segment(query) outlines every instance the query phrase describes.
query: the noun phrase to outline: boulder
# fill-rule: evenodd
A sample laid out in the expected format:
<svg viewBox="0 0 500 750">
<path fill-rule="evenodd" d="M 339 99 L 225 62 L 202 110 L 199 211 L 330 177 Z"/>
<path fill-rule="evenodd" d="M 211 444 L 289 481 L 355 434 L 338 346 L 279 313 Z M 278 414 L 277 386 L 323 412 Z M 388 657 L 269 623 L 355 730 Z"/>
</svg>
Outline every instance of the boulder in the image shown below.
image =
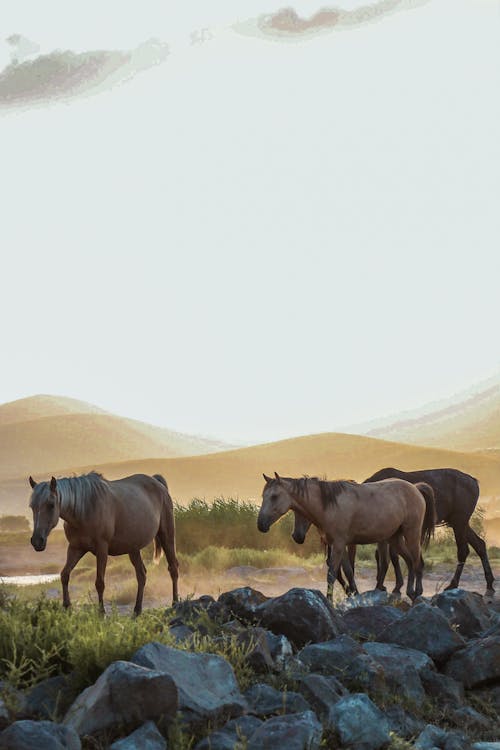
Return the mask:
<svg viewBox="0 0 500 750">
<path fill-rule="evenodd" d="M 451 677 L 441 673 L 429 670 L 425 670 L 420 674 L 425 693 L 439 704 L 455 707 L 459 707 L 463 704 L 465 697 L 464 689 L 462 684 Z"/>
<path fill-rule="evenodd" d="M 432 598 L 432 604 L 440 609 L 446 617 L 451 625 L 455 627 L 458 633 L 466 638 L 475 638 L 492 625 L 492 615 L 481 594 L 460 589 L 451 589 L 438 594 Z"/>
<path fill-rule="evenodd" d="M 363 644 L 363 651 L 377 661 L 391 663 L 395 660 L 399 659 L 414 667 L 419 675 L 430 670 L 435 671 L 435 666 L 433 660 L 425 653 L 412 648 L 408 648 L 391 643 L 368 642 Z"/>
<path fill-rule="evenodd" d="M 260 592 L 250 587 L 242 587 L 221 594 L 218 599 L 218 603 L 223 606 L 229 615 L 246 624 L 258 624 L 259 620 L 258 611 L 260 606 L 270 599 Z"/>
<path fill-rule="evenodd" d="M 167 746 L 166 740 L 159 731 L 154 722 L 148 721 L 128 736 L 115 742 L 110 746 L 110 750 L 166 750 Z"/>
<path fill-rule="evenodd" d="M 247 750 L 276 750 L 281 747 L 287 750 L 318 750 L 322 736 L 322 726 L 312 711 L 300 713 L 274 717 L 263 723 L 253 734 L 248 741 Z"/>
<path fill-rule="evenodd" d="M 315 644 L 311 644 L 303 648 L 297 656 L 301 663 L 308 668 L 310 672 L 332 675 L 350 688 L 382 691 L 385 686 L 385 680 L 383 668 L 368 655 L 358 643 L 348 636 L 342 635 L 334 640 Z"/>
<path fill-rule="evenodd" d="M 281 692 L 266 684 L 257 684 L 250 687 L 244 694 L 248 707 L 249 712 L 260 717 L 268 717 L 276 714 L 297 713 L 309 710 L 310 706 L 302 695 L 291 691 Z"/>
<path fill-rule="evenodd" d="M 389 625 L 401 619 L 404 614 L 401 610 L 391 606 L 383 605 L 361 606 L 348 609 L 342 617 L 342 621 L 345 632 L 354 638 L 365 640 L 377 640 L 378 635 Z"/>
<path fill-rule="evenodd" d="M 195 632 L 194 629 L 179 621 L 174 624 L 169 626 L 169 630 L 170 634 L 174 637 L 175 641 L 179 643 L 192 640 L 193 636 Z"/>
<path fill-rule="evenodd" d="M 465 645 L 465 640 L 453 630 L 445 616 L 438 608 L 430 606 L 425 602 L 414 606 L 399 620 L 387 626 L 378 638 L 379 641 L 398 644 L 407 648 L 412 648 L 423 652 L 430 656 L 435 662 L 444 662 L 456 651 Z"/>
<path fill-rule="evenodd" d="M 331 604 L 320 591 L 300 588 L 293 588 L 281 596 L 269 600 L 260 606 L 257 611 L 262 626 L 279 635 L 285 635 L 296 648 L 300 648 L 310 642 L 316 643 L 330 640 L 338 636 L 342 631 L 342 618 L 334 610 Z"/>
<path fill-rule="evenodd" d="M 473 687 L 500 680 L 500 636 L 495 636 L 473 641 L 452 656 L 445 666 L 445 674 L 462 683 L 467 688 Z"/>
<path fill-rule="evenodd" d="M 195 723 L 208 720 L 215 722 L 238 716 L 246 710 L 246 703 L 240 692 L 232 667 L 222 656 L 206 653 L 195 653 L 183 651 L 153 642 L 141 647 L 130 660 L 141 667 L 155 670 L 170 677 L 176 685 L 178 692 L 178 706 L 184 720 Z"/>
<path fill-rule="evenodd" d="M 15 718 L 19 719 L 30 718 L 26 713 L 26 696 L 24 692 L 15 688 L 8 682 L 0 680 L 0 729 L 8 724 Z"/>
<path fill-rule="evenodd" d="M 500 750 L 500 741 L 496 742 L 477 742 L 472 745 L 472 750 Z"/>
<path fill-rule="evenodd" d="M 391 739 L 389 733 L 390 729 L 388 720 L 380 709 L 363 693 L 359 693 L 340 698 L 332 710 L 332 715 L 335 733 L 339 740 L 341 745 L 347 747 L 351 750 L 377 750 L 389 744 Z"/>
<path fill-rule="evenodd" d="M 95 683 L 80 694 L 71 706 L 64 719 L 64 724 L 74 729 L 80 736 L 120 725 L 138 724 L 150 719 L 156 719 L 162 716 L 167 720 L 175 717 L 178 706 L 178 692 L 174 681 L 168 674 L 124 661 L 117 661 L 108 666 Z"/>
<path fill-rule="evenodd" d="M 490 719 L 470 706 L 462 706 L 448 712 L 447 717 L 454 724 L 465 731 L 472 733 L 482 732 L 491 728 L 491 723 Z"/>
<path fill-rule="evenodd" d="M 247 741 L 261 725 L 262 721 L 256 717 L 250 716 L 244 716 L 231 720 L 220 729 L 204 738 L 196 745 L 194 750 L 234 750 L 241 742 L 241 746 L 245 747 Z"/>
<path fill-rule="evenodd" d="M 58 675 L 46 679 L 35 685 L 26 697 L 25 708 L 25 715 L 30 718 L 52 719 L 57 715 L 64 716 L 76 696 L 76 692 L 71 683 L 71 677 L 67 675 Z"/>
<path fill-rule="evenodd" d="M 266 638 L 274 665 L 275 671 L 280 671 L 285 668 L 293 653 L 292 646 L 290 642 L 284 635 L 280 634 L 277 635 L 265 629 Z"/>
<path fill-rule="evenodd" d="M 275 665 L 269 646 L 269 642 L 267 638 L 267 631 L 259 627 L 250 627 L 242 630 L 236 637 L 237 643 L 243 647 L 246 653 L 245 660 L 249 665 L 253 671 L 259 674 L 267 673 L 273 670 Z"/>
<path fill-rule="evenodd" d="M 73 728 L 49 721 L 20 720 L 12 724 L 0 734 L 0 750 L 81 750 L 80 738 Z"/>
<path fill-rule="evenodd" d="M 385 708 L 385 715 L 389 723 L 390 731 L 396 734 L 397 736 L 407 740 L 415 737 L 423 730 L 425 725 L 423 721 L 417 718 L 405 710 L 400 705 L 394 704 Z"/>
<path fill-rule="evenodd" d="M 418 750 L 433 750 L 436 748 L 443 748 L 446 740 L 447 732 L 443 729 L 437 726 L 430 724 L 428 724 L 421 733 L 420 733 L 415 742 L 415 748 Z"/>
<path fill-rule="evenodd" d="M 332 729 L 333 725 L 332 711 L 333 707 L 338 701 L 342 697 L 348 694 L 347 690 L 336 677 L 317 674 L 310 674 L 301 678 L 299 682 L 299 690 L 314 711 L 320 719 L 325 728 Z"/>
<path fill-rule="evenodd" d="M 419 705 L 425 698 L 425 692 L 417 669 L 408 653 L 411 649 L 406 649 L 396 645 L 372 642 L 365 644 L 365 651 L 383 668 L 386 686 L 389 691 L 409 702 Z M 421 652 L 414 652 L 418 656 Z"/>
</svg>

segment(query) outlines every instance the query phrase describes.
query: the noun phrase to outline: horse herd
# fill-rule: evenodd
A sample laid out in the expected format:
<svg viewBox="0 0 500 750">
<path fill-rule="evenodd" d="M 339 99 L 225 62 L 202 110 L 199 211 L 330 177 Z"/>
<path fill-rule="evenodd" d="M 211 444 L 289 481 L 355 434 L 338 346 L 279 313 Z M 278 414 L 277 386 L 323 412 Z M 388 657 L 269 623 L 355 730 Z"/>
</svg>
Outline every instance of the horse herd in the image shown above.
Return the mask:
<svg viewBox="0 0 500 750">
<path fill-rule="evenodd" d="M 383 589 L 390 557 L 395 573 L 395 592 L 399 593 L 403 582 L 399 558 L 403 558 L 408 568 L 407 595 L 413 600 L 422 593 L 423 549 L 432 537 L 436 525 L 444 524 L 453 529 L 457 548 L 457 567 L 448 588 L 457 588 L 471 544 L 482 561 L 488 594 L 492 596 L 494 579 L 488 559 L 485 543 L 470 526 L 470 519 L 478 501 L 479 487 L 476 479 L 456 469 L 436 469 L 408 472 L 386 467 L 361 483 L 350 481 L 327 481 L 312 477 L 294 478 L 264 475 L 265 483 L 257 524 L 260 532 L 267 532 L 272 524 L 291 509 L 294 515 L 293 540 L 302 544 L 311 525 L 317 528 L 327 548 L 327 596 L 332 599 L 334 582 L 337 578 L 348 594 L 357 593 L 354 572 L 356 544 L 377 543 L 377 588 Z M 159 474 L 152 476 L 138 474 L 110 482 L 93 472 L 85 475 L 37 483 L 30 477 L 33 524 L 32 544 L 35 550 L 44 551 L 50 531 L 63 519 L 68 546 L 66 563 L 61 574 L 64 607 L 70 607 L 69 586 L 70 573 L 83 555 L 91 551 L 96 557 L 96 588 L 100 606 L 103 610 L 104 579 L 108 555 L 128 554 L 136 572 L 138 586 L 134 612 L 141 613 L 146 576 L 141 550 L 154 540 L 154 558 L 156 563 L 165 552 L 173 588 L 173 602 L 178 600 L 178 564 L 175 547 L 175 529 L 173 504 L 165 479 Z"/>
</svg>

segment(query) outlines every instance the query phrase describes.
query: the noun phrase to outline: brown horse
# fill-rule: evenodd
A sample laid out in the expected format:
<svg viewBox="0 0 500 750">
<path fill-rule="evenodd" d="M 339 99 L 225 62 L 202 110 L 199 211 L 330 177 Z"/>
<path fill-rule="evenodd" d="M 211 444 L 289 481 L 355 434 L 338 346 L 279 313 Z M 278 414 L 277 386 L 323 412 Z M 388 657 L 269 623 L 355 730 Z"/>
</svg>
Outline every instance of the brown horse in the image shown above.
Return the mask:
<svg viewBox="0 0 500 750">
<path fill-rule="evenodd" d="M 331 547 L 331 562 L 328 572 L 328 596 L 332 599 L 333 585 L 347 544 L 361 544 L 387 541 L 404 558 L 409 570 L 407 589 L 408 596 L 414 599 L 423 592 L 422 581 L 423 563 L 421 552 L 422 543 L 428 542 L 435 528 L 435 508 L 432 488 L 423 483 L 413 485 L 403 480 L 395 479 L 361 485 L 351 481 L 338 481 L 330 482 L 313 478 L 283 478 L 276 474 L 274 480 L 264 475 L 266 482 L 257 524 L 260 531 L 267 532 L 272 524 L 289 510 L 295 510 L 314 524 Z M 343 560 L 350 563 L 346 555 Z"/>
<path fill-rule="evenodd" d="M 146 571 L 140 551 L 154 539 L 154 560 L 158 562 L 163 549 L 166 556 L 173 587 L 173 600 L 177 601 L 178 565 L 175 548 L 175 531 L 173 505 L 165 479 L 160 475 L 149 476 L 138 474 L 114 481 L 107 481 L 100 474 L 93 472 L 86 475 L 37 483 L 30 476 L 29 481 L 33 490 L 29 504 L 33 513 L 34 527 L 31 543 L 36 551 L 45 550 L 48 535 L 61 518 L 65 521 L 64 530 L 69 544 L 66 564 L 61 572 L 61 578 L 64 607 L 70 607 L 68 586 L 70 573 L 81 558 L 89 551 L 96 556 L 97 574 L 95 584 L 101 609 L 103 610 L 104 578 L 108 555 L 128 554 L 136 572 L 138 588 L 134 611 L 137 616 L 142 610 L 143 595 L 146 579 Z"/>
</svg>

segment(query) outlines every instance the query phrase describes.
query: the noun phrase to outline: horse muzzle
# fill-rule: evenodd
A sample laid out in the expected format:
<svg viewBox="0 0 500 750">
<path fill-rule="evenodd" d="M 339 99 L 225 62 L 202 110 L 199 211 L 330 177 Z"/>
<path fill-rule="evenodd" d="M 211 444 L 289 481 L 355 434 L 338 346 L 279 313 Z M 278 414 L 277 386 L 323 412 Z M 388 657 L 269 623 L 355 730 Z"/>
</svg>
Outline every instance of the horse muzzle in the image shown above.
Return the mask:
<svg viewBox="0 0 500 750">
<path fill-rule="evenodd" d="M 36 551 L 44 551 L 46 547 L 47 538 L 40 535 L 33 535 L 31 538 L 31 543 L 33 547 Z"/>
<path fill-rule="evenodd" d="M 267 533 L 269 531 L 271 523 L 266 519 L 262 518 L 259 515 L 257 522 L 257 527 L 259 531 L 263 533 Z"/>
<path fill-rule="evenodd" d="M 292 539 L 298 544 L 303 544 L 305 540 L 305 534 L 303 533 L 293 532 L 292 535 Z"/>
</svg>

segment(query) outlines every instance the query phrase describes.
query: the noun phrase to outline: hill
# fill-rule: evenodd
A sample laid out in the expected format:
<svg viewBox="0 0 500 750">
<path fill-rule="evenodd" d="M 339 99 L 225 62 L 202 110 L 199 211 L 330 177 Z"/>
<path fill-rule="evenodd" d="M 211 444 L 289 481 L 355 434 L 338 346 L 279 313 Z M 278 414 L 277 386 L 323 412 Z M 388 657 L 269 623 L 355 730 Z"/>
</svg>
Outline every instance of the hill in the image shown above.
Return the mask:
<svg viewBox="0 0 500 750">
<path fill-rule="evenodd" d="M 168 457 L 198 454 L 224 450 L 227 446 L 221 442 L 183 434 L 111 414 L 90 404 L 72 399 L 50 396 L 36 396 L 0 405 L 0 442 L 2 449 L 0 460 L 0 478 L 12 478 L 58 472 L 68 467 L 141 459 L 153 457 Z"/>
<path fill-rule="evenodd" d="M 486 503 L 488 516 L 496 514 L 500 489 L 500 463 L 486 453 L 469 453 L 401 444 L 368 437 L 333 433 L 302 437 L 229 451 L 199 456 L 103 463 L 96 468 L 111 479 L 138 472 L 161 473 L 166 477 L 174 499 L 184 504 L 194 497 L 211 499 L 217 496 L 234 497 L 259 502 L 263 484 L 262 473 L 272 474 L 275 470 L 284 475 L 299 476 L 304 474 L 363 480 L 376 470 L 391 465 L 405 470 L 438 467 L 456 467 L 477 477 L 481 483 L 482 503 Z M 0 503 L 4 513 L 26 513 L 29 489 L 25 477 L 0 484 Z M 97 467 L 90 463 L 77 468 L 78 473 Z"/>
<path fill-rule="evenodd" d="M 457 402 L 421 415 L 395 419 L 391 422 L 366 430 L 360 430 L 368 435 L 389 440 L 414 444 L 450 448 L 457 450 L 468 451 L 500 448 L 500 382 L 495 382 L 487 387 Z"/>
</svg>

